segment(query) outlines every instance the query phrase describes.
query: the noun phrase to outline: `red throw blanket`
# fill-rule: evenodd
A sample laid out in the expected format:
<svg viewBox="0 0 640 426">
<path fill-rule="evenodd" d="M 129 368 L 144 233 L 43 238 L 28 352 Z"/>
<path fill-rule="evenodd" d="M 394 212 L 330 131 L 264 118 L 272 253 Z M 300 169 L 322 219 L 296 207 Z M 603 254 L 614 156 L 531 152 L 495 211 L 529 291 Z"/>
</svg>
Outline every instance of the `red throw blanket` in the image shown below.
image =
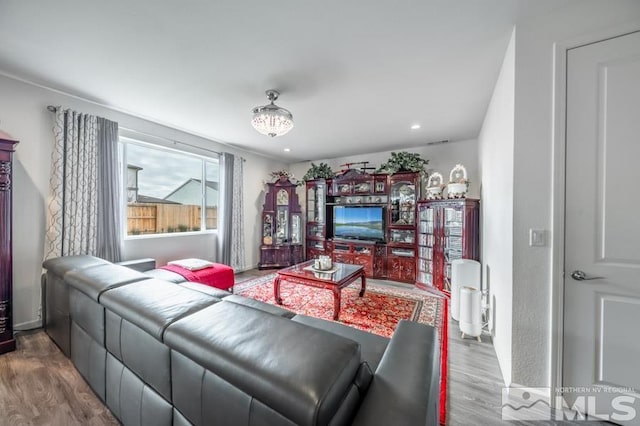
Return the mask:
<svg viewBox="0 0 640 426">
<path fill-rule="evenodd" d="M 218 264 L 214 264 L 213 266 L 194 271 L 175 265 L 169 265 L 161 266 L 160 268 L 179 274 L 189 281 L 201 283 L 210 286 L 226 290 L 234 286 L 234 272 L 232 268 L 226 265 Z"/>
</svg>

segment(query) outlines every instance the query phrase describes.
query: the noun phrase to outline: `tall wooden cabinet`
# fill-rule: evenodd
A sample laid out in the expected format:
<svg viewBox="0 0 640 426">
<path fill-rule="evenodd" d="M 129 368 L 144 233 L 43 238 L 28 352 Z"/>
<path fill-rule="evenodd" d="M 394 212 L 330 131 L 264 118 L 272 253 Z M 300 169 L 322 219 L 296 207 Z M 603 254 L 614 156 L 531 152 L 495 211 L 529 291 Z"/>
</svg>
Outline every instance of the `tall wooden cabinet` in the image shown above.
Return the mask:
<svg viewBox="0 0 640 426">
<path fill-rule="evenodd" d="M 420 173 L 398 173 L 389 176 L 389 198 L 387 232 L 387 250 L 388 254 L 387 263 L 387 277 L 391 280 L 414 283 L 416 270 L 415 255 L 416 225 L 415 221 L 416 211 L 416 204 L 419 198 L 420 182 Z"/>
<path fill-rule="evenodd" d="M 328 189 L 332 184 L 331 180 L 319 179 L 307 181 L 305 185 L 306 193 L 306 259 L 313 259 L 320 255 L 327 255 L 327 226 L 330 226 L 331 220 L 331 211 L 327 209 L 327 203 Z"/>
<path fill-rule="evenodd" d="M 17 141 L 0 131 L 0 354 L 15 350 L 16 344 L 13 335 L 12 302 L 12 154 Z"/>
<path fill-rule="evenodd" d="M 432 288 L 449 293 L 451 288 L 451 262 L 456 259 L 466 259 L 479 260 L 479 200 L 473 199 L 446 199 L 419 202 L 417 216 L 418 223 L 417 260 L 417 267 L 416 286 L 426 289 Z"/>
<path fill-rule="evenodd" d="M 260 258 L 259 269 L 287 267 L 303 261 L 303 236 L 302 232 L 303 224 L 301 209 L 296 191 L 296 185 L 284 177 L 274 183 L 267 183 L 268 187 L 261 217 L 262 223 L 262 239 L 260 249 Z"/>
</svg>

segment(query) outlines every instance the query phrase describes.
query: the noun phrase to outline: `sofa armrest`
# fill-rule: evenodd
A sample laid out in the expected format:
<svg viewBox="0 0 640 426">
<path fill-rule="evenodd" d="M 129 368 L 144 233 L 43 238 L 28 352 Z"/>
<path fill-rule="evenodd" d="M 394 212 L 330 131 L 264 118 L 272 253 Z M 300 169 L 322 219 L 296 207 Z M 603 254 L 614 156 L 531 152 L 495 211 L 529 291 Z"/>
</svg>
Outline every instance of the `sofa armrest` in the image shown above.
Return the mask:
<svg viewBox="0 0 640 426">
<path fill-rule="evenodd" d="M 139 272 L 143 272 L 151 270 L 156 268 L 156 263 L 155 259 L 151 258 L 143 258 L 139 259 L 136 259 L 118 262 L 116 264 L 130 268 Z"/>
<path fill-rule="evenodd" d="M 383 425 L 438 425 L 440 378 L 440 348 L 437 331 L 434 327 L 407 321 L 401 321 L 395 331 L 376 371 L 372 382 L 357 413 L 353 424 L 370 426 Z"/>
</svg>

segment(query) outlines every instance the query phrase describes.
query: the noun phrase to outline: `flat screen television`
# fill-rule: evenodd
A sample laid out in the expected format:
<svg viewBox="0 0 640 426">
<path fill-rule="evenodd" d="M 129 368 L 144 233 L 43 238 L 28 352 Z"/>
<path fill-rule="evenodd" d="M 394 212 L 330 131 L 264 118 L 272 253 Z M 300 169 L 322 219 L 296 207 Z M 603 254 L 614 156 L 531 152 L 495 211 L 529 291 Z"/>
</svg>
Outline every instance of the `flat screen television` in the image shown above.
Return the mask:
<svg viewBox="0 0 640 426">
<path fill-rule="evenodd" d="M 374 241 L 385 241 L 384 230 L 384 208 L 381 206 L 334 206 L 334 213 L 333 230 L 334 238 L 352 239 Z"/>
</svg>

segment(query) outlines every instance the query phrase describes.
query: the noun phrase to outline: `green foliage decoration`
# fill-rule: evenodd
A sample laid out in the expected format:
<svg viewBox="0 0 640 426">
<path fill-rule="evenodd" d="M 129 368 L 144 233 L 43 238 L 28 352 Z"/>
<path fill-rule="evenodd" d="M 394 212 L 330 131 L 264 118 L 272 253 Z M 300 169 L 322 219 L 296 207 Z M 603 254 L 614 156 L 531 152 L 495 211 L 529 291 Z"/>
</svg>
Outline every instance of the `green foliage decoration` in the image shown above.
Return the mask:
<svg viewBox="0 0 640 426">
<path fill-rule="evenodd" d="M 327 179 L 333 178 L 335 175 L 327 163 L 322 162 L 317 165 L 312 162 L 311 166 L 304 176 L 302 180 L 305 181 L 322 178 Z"/>
<path fill-rule="evenodd" d="M 391 156 L 387 162 L 382 164 L 376 172 L 379 173 L 383 173 L 392 174 L 400 172 L 420 172 L 424 171 L 424 167 L 428 164 L 429 160 L 421 158 L 419 153 L 397 152 L 391 152 Z"/>
</svg>

